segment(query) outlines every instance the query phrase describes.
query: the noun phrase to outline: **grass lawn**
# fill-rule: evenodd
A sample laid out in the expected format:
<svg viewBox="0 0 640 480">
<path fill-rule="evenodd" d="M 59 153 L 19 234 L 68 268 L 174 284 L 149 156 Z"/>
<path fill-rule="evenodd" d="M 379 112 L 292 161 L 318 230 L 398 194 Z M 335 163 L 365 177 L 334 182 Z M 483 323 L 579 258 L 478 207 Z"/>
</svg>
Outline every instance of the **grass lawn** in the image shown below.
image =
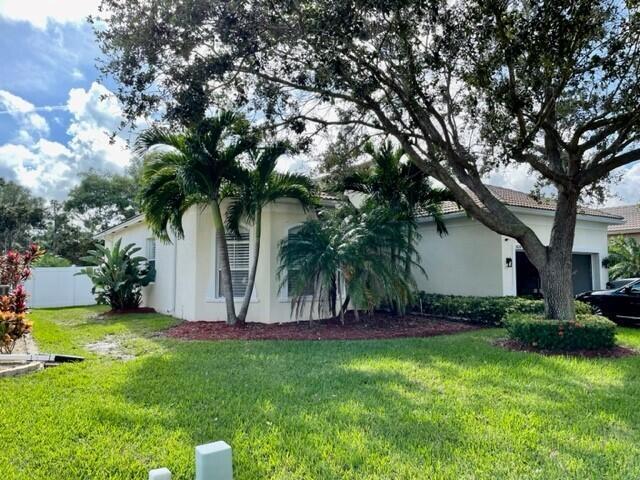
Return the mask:
<svg viewBox="0 0 640 480">
<path fill-rule="evenodd" d="M 145 479 L 149 468 L 168 466 L 176 479 L 193 479 L 193 446 L 220 438 L 233 446 L 236 479 L 497 479 L 640 478 L 640 357 L 606 360 L 584 360 L 504 351 L 490 344 L 504 333 L 499 330 L 484 330 L 435 338 L 364 341 L 289 342 L 267 341 L 183 342 L 150 335 L 174 323 L 171 318 L 155 315 L 114 317 L 107 320 L 92 318 L 97 308 L 34 311 L 35 336 L 42 350 L 87 355 L 85 363 L 57 367 L 24 377 L 0 379 L 0 478 L 9 480 L 66 479 Z M 83 345 L 113 335 L 137 358 L 125 361 L 91 355 Z M 622 329 L 619 338 L 624 344 L 640 348 L 640 330 Z"/>
</svg>

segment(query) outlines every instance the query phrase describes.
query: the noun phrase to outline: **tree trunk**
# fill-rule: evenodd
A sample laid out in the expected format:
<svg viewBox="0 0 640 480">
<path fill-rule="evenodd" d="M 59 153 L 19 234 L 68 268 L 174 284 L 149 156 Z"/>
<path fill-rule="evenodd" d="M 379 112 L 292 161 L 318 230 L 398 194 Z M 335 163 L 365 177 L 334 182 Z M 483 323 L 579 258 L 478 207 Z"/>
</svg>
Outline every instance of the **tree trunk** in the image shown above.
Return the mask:
<svg viewBox="0 0 640 480">
<path fill-rule="evenodd" d="M 410 225 L 406 227 L 408 228 L 407 235 L 408 249 L 405 255 L 405 264 L 404 266 L 405 270 L 405 274 L 409 277 L 411 273 L 411 247 L 413 243 L 413 229 Z"/>
<path fill-rule="evenodd" d="M 579 192 L 560 188 L 559 192 L 555 217 L 545 261 L 543 265 L 537 266 L 540 276 L 545 305 L 545 316 L 550 319 L 575 320 L 575 305 L 573 291 L 573 260 L 572 255 L 577 215 L 577 204 L 579 197 Z"/>
<path fill-rule="evenodd" d="M 255 224 L 254 247 L 254 253 L 251 264 L 249 274 L 247 287 L 238 317 L 238 323 L 243 324 L 245 323 L 247 313 L 250 303 L 255 282 L 258 261 L 260 249 L 261 229 L 262 212 L 260 209 L 256 215 Z"/>
<path fill-rule="evenodd" d="M 341 325 L 345 325 L 344 311 L 342 294 L 342 290 L 340 285 L 339 282 L 339 278 L 338 276 L 337 294 L 339 299 L 340 305 L 340 313 L 339 311 Z"/>
<path fill-rule="evenodd" d="M 225 230 L 219 203 L 216 199 L 211 202 L 213 222 L 216 233 L 216 242 L 220 249 L 221 253 L 221 274 L 220 285 L 222 293 L 225 299 L 227 314 L 227 323 L 234 326 L 238 321 L 235 311 L 231 272 L 228 253 L 228 248 L 226 239 Z"/>
</svg>

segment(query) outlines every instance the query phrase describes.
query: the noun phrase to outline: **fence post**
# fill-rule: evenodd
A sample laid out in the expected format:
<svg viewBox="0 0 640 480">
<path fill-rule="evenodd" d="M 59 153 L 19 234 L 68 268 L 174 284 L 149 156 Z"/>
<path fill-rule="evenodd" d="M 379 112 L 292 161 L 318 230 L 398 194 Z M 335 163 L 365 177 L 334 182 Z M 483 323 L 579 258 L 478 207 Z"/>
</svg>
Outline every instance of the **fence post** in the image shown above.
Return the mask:
<svg viewBox="0 0 640 480">
<path fill-rule="evenodd" d="M 233 476 L 232 467 L 232 451 L 230 446 L 223 441 L 219 441 L 211 443 L 197 446 L 195 449 L 196 465 L 196 475 L 195 480 L 232 480 Z"/>
<path fill-rule="evenodd" d="M 149 475 L 149 480 L 171 480 L 171 472 L 166 468 L 162 468 L 158 469 L 150 470 Z"/>
</svg>

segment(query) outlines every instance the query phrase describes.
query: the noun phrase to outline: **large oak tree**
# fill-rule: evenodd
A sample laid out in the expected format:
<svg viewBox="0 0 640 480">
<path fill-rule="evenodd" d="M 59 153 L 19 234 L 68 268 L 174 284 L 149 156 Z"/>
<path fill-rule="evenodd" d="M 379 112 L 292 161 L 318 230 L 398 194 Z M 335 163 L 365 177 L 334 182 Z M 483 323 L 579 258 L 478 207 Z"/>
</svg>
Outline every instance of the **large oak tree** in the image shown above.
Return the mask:
<svg viewBox="0 0 640 480">
<path fill-rule="evenodd" d="M 640 159 L 640 75 L 640 23 L 638 2 L 628 0 L 280 0 L 102 0 L 103 19 L 94 24 L 105 55 L 104 72 L 119 80 L 118 94 L 130 119 L 162 108 L 167 118 L 180 121 L 203 115 L 209 106 L 232 103 L 254 110 L 275 127 L 285 125 L 300 135 L 340 125 L 367 135 L 378 132 L 396 138 L 414 164 L 446 185 L 469 214 L 496 232 L 517 239 L 540 274 L 548 318 L 573 319 L 571 251 L 581 195 L 602 185 L 614 169 Z M 483 174 L 499 165 L 529 165 L 540 178 L 557 188 L 557 208 L 551 237 L 547 245 L 493 195 L 482 182 Z"/>
</svg>

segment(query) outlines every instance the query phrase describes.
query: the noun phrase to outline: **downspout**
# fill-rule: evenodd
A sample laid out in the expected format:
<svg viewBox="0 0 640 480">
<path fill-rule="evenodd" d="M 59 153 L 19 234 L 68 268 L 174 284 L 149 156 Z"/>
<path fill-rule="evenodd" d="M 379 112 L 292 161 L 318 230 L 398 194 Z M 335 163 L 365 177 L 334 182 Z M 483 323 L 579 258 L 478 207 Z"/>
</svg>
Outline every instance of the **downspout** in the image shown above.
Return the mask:
<svg viewBox="0 0 640 480">
<path fill-rule="evenodd" d="M 173 257 L 174 255 L 173 261 L 172 296 L 172 307 L 171 312 L 174 317 L 176 316 L 177 286 L 177 257 L 178 253 L 177 244 L 178 240 L 179 239 L 175 238 L 173 244 Z"/>
</svg>

